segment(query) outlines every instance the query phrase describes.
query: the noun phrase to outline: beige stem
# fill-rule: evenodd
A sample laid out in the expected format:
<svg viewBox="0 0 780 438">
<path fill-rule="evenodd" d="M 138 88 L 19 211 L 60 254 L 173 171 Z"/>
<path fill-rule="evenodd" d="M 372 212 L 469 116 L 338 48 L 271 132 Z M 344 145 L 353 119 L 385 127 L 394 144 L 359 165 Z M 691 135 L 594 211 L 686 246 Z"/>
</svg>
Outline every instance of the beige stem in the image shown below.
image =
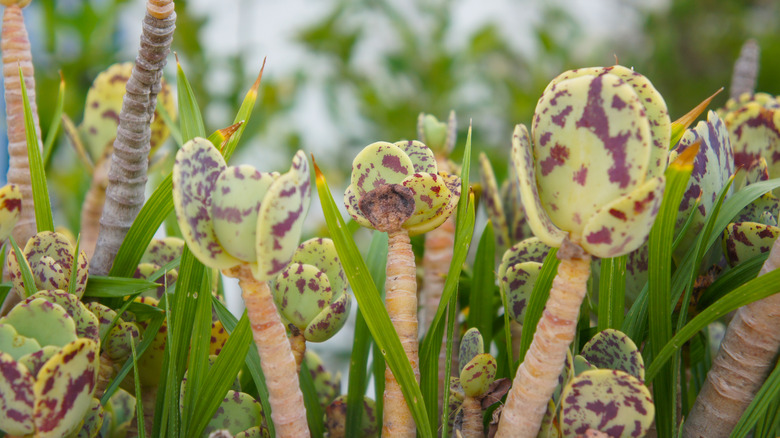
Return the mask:
<svg viewBox="0 0 780 438">
<path fill-rule="evenodd" d="M 267 283 L 258 281 L 251 275 L 251 270 L 245 266 L 240 272 L 239 281 L 251 326 L 254 340 L 261 360 L 261 365 L 268 389 L 272 420 L 278 437 L 310 437 L 304 403 L 294 359 L 284 326 L 277 311 Z"/>
<path fill-rule="evenodd" d="M 482 422 L 483 416 L 481 402 L 475 398 L 466 396 L 462 405 L 463 412 L 462 433 L 462 438 L 482 438 L 485 436 Z"/>
<path fill-rule="evenodd" d="M 388 260 L 386 270 L 386 297 L 385 302 L 388 313 L 417 379 L 419 383 L 419 369 L 417 329 L 417 288 L 414 256 L 407 231 L 403 229 L 389 233 Z M 399 385 L 388 366 L 385 373 L 385 383 L 382 437 L 415 437 L 416 427 L 410 410 L 405 401 Z"/>
<path fill-rule="evenodd" d="M 295 360 L 297 372 L 300 373 L 301 365 L 304 359 L 306 350 L 306 342 L 304 336 L 298 330 L 298 333 L 291 335 L 289 339 L 291 350 Z"/>
<path fill-rule="evenodd" d="M 746 408 L 752 400 L 776 362 L 777 353 L 780 346 L 780 294 L 776 294 L 739 308 L 730 323 L 717 355 L 685 424 L 683 432 L 683 437 L 728 437 Z M 762 275 L 780 267 L 780 238 L 773 244 L 770 254 L 758 275 Z"/>
<path fill-rule="evenodd" d="M 587 281 L 590 274 L 590 256 L 584 253 L 571 258 L 564 258 L 559 265 L 546 306 L 525 359 L 518 369 L 501 416 L 496 438 L 525 437 L 533 438 L 537 436 L 547 405 L 558 382 L 558 378 L 564 365 L 567 350 L 575 335 L 579 312 L 587 287 Z"/>
</svg>

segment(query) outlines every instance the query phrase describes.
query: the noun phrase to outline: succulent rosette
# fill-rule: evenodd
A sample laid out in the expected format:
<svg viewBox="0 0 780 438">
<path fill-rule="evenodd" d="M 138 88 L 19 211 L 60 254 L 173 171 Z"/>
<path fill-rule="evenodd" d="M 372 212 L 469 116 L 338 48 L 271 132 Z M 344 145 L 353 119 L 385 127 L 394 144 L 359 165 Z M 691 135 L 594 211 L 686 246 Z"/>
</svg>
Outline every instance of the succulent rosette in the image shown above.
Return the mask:
<svg viewBox="0 0 780 438">
<path fill-rule="evenodd" d="M 525 127 L 519 124 L 513 135 L 513 160 L 518 173 L 521 192 L 528 222 L 535 235 L 549 246 L 558 247 L 566 235 L 588 253 L 598 257 L 613 257 L 629 253 L 641 245 L 649 232 L 658 209 L 665 185 L 664 177 L 671 134 L 671 124 L 663 98 L 645 77 L 622 66 L 577 69 L 563 73 L 548 85 L 538 103 L 532 124 L 533 144 Z"/>
<path fill-rule="evenodd" d="M 249 165 L 227 166 L 221 154 L 207 139 L 195 138 L 184 145 L 177 154 L 173 174 L 174 206 L 183 237 L 193 254 L 203 263 L 211 268 L 228 269 L 246 263 L 250 265 L 254 277 L 260 281 L 271 279 L 287 265 L 297 247 L 301 229 L 310 202 L 311 192 L 308 160 L 301 150 L 295 155 L 290 170 L 283 175 L 273 172 L 261 172 Z"/>
<path fill-rule="evenodd" d="M 17 186 L 13 184 L 8 184 L 0 188 L 0 241 L 4 241 L 11 233 L 14 227 L 18 221 L 21 213 L 21 208 L 22 196 Z"/>
<path fill-rule="evenodd" d="M 530 238 L 517 243 L 504 253 L 498 272 L 499 285 L 507 296 L 509 306 L 507 310 L 511 318 L 518 323 L 522 324 L 529 299 L 533 290 L 534 285 L 542 267 L 542 263 L 550 248 L 537 238 Z"/>
<path fill-rule="evenodd" d="M 92 398 L 97 382 L 99 341 L 97 318 L 73 295 L 60 290 L 38 292 L 18 304 L 4 317 L 0 319 L 0 429 L 11 435 L 33 435 L 41 437 L 61 437 L 77 431 L 94 406 Z"/>
<path fill-rule="evenodd" d="M 413 199 L 413 214 L 400 225 L 412 236 L 432 230 L 442 224 L 453 212 L 460 196 L 460 180 L 455 176 L 439 171 L 432 151 L 424 144 L 418 141 L 400 141 L 395 143 L 377 142 L 367 146 L 354 158 L 352 169 L 351 182 L 345 193 L 345 205 L 350 215 L 362 226 L 377 229 L 379 225 L 376 218 L 366 216 L 360 206 L 360 201 L 367 193 L 386 185 L 399 185 L 408 190 Z"/>
<path fill-rule="evenodd" d="M 332 337 L 345 324 L 351 305 L 351 298 L 347 291 L 347 281 L 334 244 L 331 239 L 315 238 L 301 243 L 293 256 L 289 265 L 278 274 L 272 286 L 272 291 L 277 308 L 285 321 L 294 325 L 307 341 L 322 342 Z"/>
<path fill-rule="evenodd" d="M 89 263 L 85 252 L 81 250 L 76 258 L 75 248 L 65 236 L 59 233 L 48 231 L 43 231 L 30 238 L 22 251 L 22 261 L 28 265 L 33 275 L 35 281 L 34 290 L 69 289 L 72 270 L 76 269 L 76 283 L 73 293 L 80 298 L 83 294 L 87 283 Z M 25 286 L 20 265 L 17 259 L 15 251 L 11 249 L 6 260 L 8 271 L 13 284 L 13 289 L 21 298 L 26 298 Z"/>
</svg>

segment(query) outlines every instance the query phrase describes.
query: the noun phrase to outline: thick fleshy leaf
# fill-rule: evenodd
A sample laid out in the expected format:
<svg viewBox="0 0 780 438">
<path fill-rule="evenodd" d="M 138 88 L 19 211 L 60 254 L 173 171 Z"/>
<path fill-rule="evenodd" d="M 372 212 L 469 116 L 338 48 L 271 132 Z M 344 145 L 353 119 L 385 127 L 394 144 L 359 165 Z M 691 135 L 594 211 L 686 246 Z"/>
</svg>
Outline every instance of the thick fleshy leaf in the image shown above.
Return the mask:
<svg viewBox="0 0 780 438">
<path fill-rule="evenodd" d="M 25 367 L 19 363 L 8 353 L 0 350 L 0 429 L 9 434 L 18 435 L 32 434 L 35 430 L 33 419 L 33 415 L 35 396 L 33 388 L 35 378 Z"/>
<path fill-rule="evenodd" d="M 479 158 L 481 174 L 481 180 L 483 187 L 482 199 L 489 218 L 494 225 L 497 246 L 502 250 L 510 245 L 510 232 L 508 227 L 507 218 L 504 208 L 496 179 L 490 162 L 484 153 L 480 153 Z"/>
<path fill-rule="evenodd" d="M 227 167 L 223 157 L 208 140 L 197 137 L 183 145 L 177 153 L 172 175 L 174 208 L 183 237 L 191 251 L 201 262 L 210 267 L 218 269 L 225 269 L 238 265 L 240 261 L 226 252 L 219 242 L 215 234 L 212 213 L 212 202 L 216 181 L 222 171 Z"/>
<path fill-rule="evenodd" d="M 524 125 L 520 124 L 515 127 L 512 142 L 512 161 L 516 169 L 523 207 L 525 211 L 528 224 L 534 235 L 547 245 L 553 247 L 558 247 L 567 233 L 562 230 L 555 225 L 542 204 L 537 182 L 536 171 L 534 165 L 534 153 L 527 129 Z"/>
<path fill-rule="evenodd" d="M 330 283 L 334 297 L 340 296 L 347 287 L 347 281 L 334 244 L 332 240 L 328 238 L 313 238 L 301 243 L 293 256 L 291 261 L 296 263 L 307 264 L 315 266 L 326 274 Z"/>
<path fill-rule="evenodd" d="M 373 228 L 369 220 L 365 217 L 359 207 L 359 199 L 352 185 L 349 185 L 345 191 L 344 200 L 344 204 L 349 215 L 360 225 L 367 228 Z"/>
<path fill-rule="evenodd" d="M 113 320 L 116 316 L 116 312 L 112 309 L 96 301 L 91 301 L 84 306 L 97 318 L 98 324 L 99 337 L 102 339 L 111 327 L 110 326 Z"/>
<path fill-rule="evenodd" d="M 495 358 L 488 353 L 483 353 L 472 358 L 460 371 L 460 382 L 466 396 L 473 397 L 478 397 L 486 393 L 495 378 L 497 367 L 497 362 Z"/>
<path fill-rule="evenodd" d="M 739 212 L 739 214 L 734 218 L 734 222 L 753 222 L 762 223 L 766 225 L 778 225 L 778 220 L 780 217 L 780 200 L 770 192 L 768 192 L 749 204 Z"/>
<path fill-rule="evenodd" d="M 515 244 L 503 254 L 501 263 L 499 269 L 499 276 L 501 276 L 503 271 L 514 264 L 526 262 L 533 262 L 542 263 L 549 252 L 550 247 L 545 244 L 539 239 L 535 237 L 531 237 Z"/>
<path fill-rule="evenodd" d="M 459 364 L 459 371 L 461 371 L 466 364 L 478 355 L 484 353 L 484 346 L 483 339 L 478 329 L 472 328 L 467 330 L 461 339 L 458 358 Z"/>
<path fill-rule="evenodd" d="M 440 122 L 435 116 L 428 114 L 420 113 L 418 117 L 417 129 L 418 133 L 418 138 L 430 148 L 435 154 L 445 156 L 449 154 L 453 148 L 455 143 L 457 132 L 457 123 L 454 111 L 450 111 L 447 123 Z"/>
<path fill-rule="evenodd" d="M 342 438 L 346 437 L 347 400 L 347 395 L 336 397 L 325 409 L 325 425 L 329 438 Z M 377 423 L 375 402 L 371 398 L 364 397 L 362 402 L 359 432 L 358 436 L 367 438 L 379 436 L 379 429 Z"/>
<path fill-rule="evenodd" d="M 759 254 L 769 252 L 774 242 L 780 235 L 780 227 L 751 222 L 740 222 L 729 224 L 724 233 L 724 249 L 728 262 L 732 267 Z"/>
<path fill-rule="evenodd" d="M 19 358 L 18 362 L 26 367 L 29 372 L 34 376 L 36 376 L 45 363 L 56 354 L 60 352 L 61 348 L 53 345 L 48 345 L 35 352 L 26 355 Z"/>
<path fill-rule="evenodd" d="M 21 211 L 21 202 L 22 198 L 21 193 L 15 184 L 8 184 L 0 188 L 0 241 L 4 241 L 9 236 L 20 217 Z"/>
<path fill-rule="evenodd" d="M 403 226 L 412 236 L 432 230 L 442 224 L 453 212 L 458 202 L 451 202 L 454 195 L 447 187 L 440 176 L 436 174 L 416 173 L 402 181 L 402 185 L 412 190 L 415 202 L 415 210 L 411 217 L 404 222 Z"/>
<path fill-rule="evenodd" d="M 212 198 L 212 205 L 211 209 L 215 233 L 220 244 L 229 254 L 246 262 L 253 262 L 257 260 L 257 255 L 255 246 L 257 226 L 258 211 L 265 195 L 274 180 L 271 174 L 258 172 L 254 167 L 247 165 L 227 167 L 217 178 Z"/>
<path fill-rule="evenodd" d="M 633 341 L 627 335 L 617 330 L 611 329 L 607 329 L 596 334 L 582 349 L 581 354 L 590 364 L 600 369 L 610 369 L 623 371 L 635 377 L 640 381 L 644 381 L 644 363 L 642 357 Z"/>
<path fill-rule="evenodd" d="M 37 379 L 33 387 L 35 397 L 34 420 L 38 435 L 42 437 L 58 437 L 65 436 L 79 428 L 82 420 L 90 407 L 96 384 L 99 361 L 98 345 L 89 339 L 79 339 L 64 346 L 61 351 L 46 362 L 38 374 Z"/>
<path fill-rule="evenodd" d="M 412 162 L 415 173 L 437 173 L 437 166 L 433 151 L 422 142 L 415 140 L 409 140 L 407 141 L 400 141 L 395 143 L 409 158 Z"/>
<path fill-rule="evenodd" d="M 404 152 L 401 148 L 391 143 L 385 142 L 376 142 L 367 146 L 357 155 L 353 161 L 351 179 L 351 185 L 358 197 L 384 184 L 399 184 L 406 178 L 415 173 L 413 162 Z"/>
<path fill-rule="evenodd" d="M 61 306 L 71 317 L 75 323 L 76 335 L 80 338 L 87 338 L 99 344 L 100 340 L 99 335 L 99 322 L 96 316 L 74 295 L 61 290 L 47 290 L 45 291 L 40 291 L 27 299 L 24 302 L 28 303 L 37 298 L 42 298 L 50 302 Z"/>
<path fill-rule="evenodd" d="M 257 264 L 252 266 L 254 277 L 260 281 L 268 280 L 280 272 L 290 261 L 299 243 L 302 227 L 311 199 L 311 189 L 308 160 L 303 152 L 299 151 L 295 156 L 290 171 L 276 179 L 269 188 L 258 213 L 257 229 L 256 234 Z"/>
<path fill-rule="evenodd" d="M 126 84 L 130 76 L 134 64 L 129 63 L 114 64 L 97 76 L 87 93 L 83 119 L 79 129 L 81 138 L 84 142 L 89 154 L 93 161 L 97 161 L 103 154 L 105 148 L 112 145 L 115 138 L 119 122 L 119 117 L 126 89 Z"/>
<path fill-rule="evenodd" d="M 207 435 L 214 431 L 221 429 L 227 429 L 233 435 L 255 426 L 259 426 L 262 421 L 262 411 L 260 403 L 245 393 L 228 390 L 227 393 L 214 416 L 204 430 L 204 434 Z"/>
<path fill-rule="evenodd" d="M 273 286 L 273 296 L 278 309 L 285 319 L 303 331 L 311 320 L 315 318 L 331 300 L 332 292 L 327 275 L 316 267 L 312 265 L 295 263 L 293 262 L 283 269 L 281 273 L 277 276 Z"/>
<path fill-rule="evenodd" d="M 575 377 L 586 371 L 598 369 L 599 368 L 592 364 L 586 358 L 581 355 L 575 355 L 572 360 L 572 365 Z"/>
<path fill-rule="evenodd" d="M 330 302 L 326 308 L 312 319 L 303 333 L 306 340 L 313 342 L 323 342 L 329 339 L 343 327 L 348 318 L 351 305 L 351 296 L 344 293 Z"/>
<path fill-rule="evenodd" d="M 140 262 L 155 264 L 159 266 L 163 266 L 171 262 L 178 257 L 181 256 L 184 244 L 183 240 L 177 237 L 168 237 L 161 239 L 153 239 L 150 243 L 142 257 Z"/>
<path fill-rule="evenodd" d="M 561 409 L 561 424 L 563 436 L 574 436 L 585 433 L 589 429 L 595 429 L 614 437 L 644 436 L 653 421 L 655 410 L 649 390 L 633 376 L 622 371 L 612 370 L 595 370 L 584 372 L 571 380 L 562 394 Z"/>
<path fill-rule="evenodd" d="M 340 391 L 341 377 L 340 373 L 333 374 L 326 368 L 324 363 L 320 356 L 310 350 L 307 350 L 304 357 L 308 369 L 312 377 L 319 401 L 322 406 L 326 406 L 339 395 Z"/>
<path fill-rule="evenodd" d="M 507 310 L 511 318 L 522 325 L 527 305 L 537 279 L 542 267 L 542 263 L 532 262 L 515 263 L 507 268 L 499 279 L 501 287 L 505 292 L 509 306 Z"/>
<path fill-rule="evenodd" d="M 0 323 L 12 325 L 18 334 L 25 337 L 35 339 L 41 346 L 52 345 L 61 347 L 77 339 L 75 323 L 73 319 L 62 306 L 50 302 L 43 298 L 37 298 L 28 302 L 24 302 L 17 305 L 4 317 L 0 319 Z"/>
<path fill-rule="evenodd" d="M 14 360 L 18 360 L 23 356 L 34 352 L 40 350 L 41 346 L 34 338 L 29 338 L 18 334 L 12 325 L 4 323 L 0 324 L 0 351 L 4 352 L 10 355 Z"/>
<path fill-rule="evenodd" d="M 582 238 L 581 245 L 588 253 L 601 258 L 614 257 L 630 253 L 640 247 L 644 242 L 652 226 L 660 205 L 665 185 L 665 177 L 655 177 L 642 184 L 633 191 L 606 204 L 593 214 L 582 229 Z"/>
<path fill-rule="evenodd" d="M 649 177 L 653 138 L 643 104 L 633 87 L 614 75 L 608 73 L 599 76 L 585 75 L 559 81 L 555 79 L 541 97 L 534 114 L 533 129 L 535 168 L 541 201 L 556 226 L 572 233 L 575 243 L 585 239 L 584 228 L 592 216 L 607 204 L 631 192 Z"/>
<path fill-rule="evenodd" d="M 104 419 L 104 410 L 98 399 L 93 398 L 90 403 L 90 405 L 76 438 L 92 438 L 97 437 L 100 430 L 101 430 Z"/>
<path fill-rule="evenodd" d="M 47 231 L 42 231 L 29 239 L 23 252 L 35 277 L 36 287 L 40 289 L 59 289 L 68 290 L 72 272 L 75 248 L 66 235 L 57 232 Z M 76 285 L 72 288 L 76 296 L 80 298 L 84 293 L 88 277 L 88 260 L 86 254 L 82 250 L 79 254 L 76 266 Z"/>
<path fill-rule="evenodd" d="M 129 358 L 132 351 L 131 342 L 134 342 L 136 349 L 140 343 L 140 331 L 136 323 L 120 321 L 115 325 L 107 337 L 103 349 L 109 358 L 115 361 L 123 361 Z"/>
</svg>

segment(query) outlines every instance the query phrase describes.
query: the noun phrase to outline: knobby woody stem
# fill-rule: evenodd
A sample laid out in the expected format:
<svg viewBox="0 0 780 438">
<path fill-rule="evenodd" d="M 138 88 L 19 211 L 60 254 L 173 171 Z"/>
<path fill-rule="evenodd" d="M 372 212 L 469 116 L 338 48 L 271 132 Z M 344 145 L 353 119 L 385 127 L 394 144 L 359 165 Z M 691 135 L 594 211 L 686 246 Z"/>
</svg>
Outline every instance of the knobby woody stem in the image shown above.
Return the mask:
<svg viewBox="0 0 780 438">
<path fill-rule="evenodd" d="M 419 366 L 417 328 L 417 298 L 416 267 L 408 232 L 404 229 L 388 232 L 389 237 L 388 260 L 386 268 L 386 297 L 385 302 L 388 313 L 418 382 L 420 377 Z M 405 400 L 400 386 L 388 366 L 385 372 L 385 383 L 382 437 L 414 437 L 416 433 L 416 426 L 410 409 Z"/>
<path fill-rule="evenodd" d="M 481 402 L 477 398 L 465 396 L 462 406 L 463 411 L 462 434 L 462 438 L 481 438 L 485 436 L 483 426 L 482 418 L 483 416 Z"/>
<path fill-rule="evenodd" d="M 538 324 L 532 343 L 523 362 L 519 367 L 502 413 L 496 438 L 521 437 L 536 438 L 549 401 L 558 382 L 558 378 L 563 368 L 567 350 L 575 335 L 580 307 L 587 291 L 587 283 L 590 273 L 590 256 L 575 244 L 565 239 L 558 254 L 561 259 L 542 318 Z"/>
<path fill-rule="evenodd" d="M 108 176 L 108 184 L 96 251 L 91 263 L 91 271 L 98 275 L 107 275 L 126 234 L 144 203 L 151 132 L 150 124 L 155 110 L 157 95 L 161 88 L 162 70 L 166 64 L 175 27 L 176 15 L 174 11 L 174 3 L 170 0 L 148 0 L 140 46 L 136 62 L 126 86 L 126 93 L 124 98 Z"/>
</svg>

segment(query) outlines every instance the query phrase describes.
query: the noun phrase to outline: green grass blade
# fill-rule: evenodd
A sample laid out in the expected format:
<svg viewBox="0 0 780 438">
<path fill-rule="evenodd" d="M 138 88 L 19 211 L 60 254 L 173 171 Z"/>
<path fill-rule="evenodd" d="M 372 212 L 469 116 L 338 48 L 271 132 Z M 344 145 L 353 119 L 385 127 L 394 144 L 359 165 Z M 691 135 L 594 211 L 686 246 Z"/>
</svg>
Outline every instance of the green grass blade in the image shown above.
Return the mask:
<svg viewBox="0 0 780 438">
<path fill-rule="evenodd" d="M 44 169 L 48 165 L 53 149 L 54 143 L 62 123 L 62 115 L 64 106 L 65 92 L 65 81 L 60 70 L 60 82 L 57 100 L 52 118 L 43 147 L 43 163 Z"/>
<path fill-rule="evenodd" d="M 679 206 L 693 168 L 693 163 L 699 146 L 695 144 L 681 153 L 678 159 L 671 163 L 665 173 L 666 185 L 662 201 L 648 240 L 649 251 L 648 266 L 648 306 L 650 354 L 656 353 L 672 338 L 672 310 L 670 306 L 672 281 L 671 260 L 675 226 Z M 676 361 L 668 364 L 659 376 L 657 383 L 653 387 L 654 399 L 656 406 L 656 421 L 659 437 L 671 437 L 674 431 L 675 421 L 676 389 Z"/>
<path fill-rule="evenodd" d="M 29 297 L 37 292 L 37 287 L 35 283 L 34 277 L 30 267 L 20 248 L 18 246 L 13 237 L 9 235 L 8 238 L 14 250 L 17 261 L 22 274 L 22 278 L 24 286 L 24 292 L 26 296 L 25 298 Z"/>
<path fill-rule="evenodd" d="M 54 231 L 53 219 L 41 152 L 38 147 L 39 141 L 37 134 L 28 96 L 26 86 L 21 67 L 19 67 L 19 73 L 25 120 L 25 127 L 30 174 L 33 196 L 37 230 L 38 232 L 47 231 Z"/>
<path fill-rule="evenodd" d="M 119 298 L 143 292 L 156 290 L 159 285 L 155 282 L 144 279 L 121 277 L 99 276 L 90 276 L 84 294 L 85 297 L 101 298 Z"/>
<path fill-rule="evenodd" d="M 71 294 L 75 294 L 77 285 L 78 269 L 77 270 L 80 248 L 80 234 L 79 234 L 76 241 L 76 245 L 73 252 L 73 263 L 69 280 L 68 285 L 68 292 Z"/>
<path fill-rule="evenodd" d="M 322 438 L 324 435 L 324 426 L 323 421 L 324 413 L 319 401 L 316 389 L 312 377 L 305 360 L 301 364 L 299 379 L 306 409 L 307 420 L 310 431 L 312 437 L 317 438 Z"/>
<path fill-rule="evenodd" d="M 334 242 L 351 287 L 365 316 L 366 323 L 390 368 L 400 385 L 406 401 L 411 411 L 422 437 L 431 437 L 431 427 L 420 390 L 410 364 L 407 359 L 399 338 L 392 324 L 376 288 L 370 277 L 365 263 L 359 252 L 351 235 L 345 232 L 346 225 L 336 206 L 324 176 L 315 165 L 317 188 L 330 235 Z"/>
<path fill-rule="evenodd" d="M 780 292 L 780 270 L 775 270 L 750 281 L 735 289 L 702 311 L 675 334 L 673 338 L 663 346 L 646 369 L 645 381 L 649 383 L 655 379 L 662 367 L 671 357 L 677 351 L 698 332 L 715 320 L 740 307 L 771 295 Z"/>
<path fill-rule="evenodd" d="M 495 306 L 496 302 L 495 297 L 496 286 L 495 281 L 495 239 L 492 223 L 488 221 L 478 244 L 475 259 L 469 301 L 468 327 L 479 329 L 487 352 L 490 348 L 493 335 L 493 324 L 496 312 Z"/>
<path fill-rule="evenodd" d="M 550 250 L 545 258 L 540 272 L 538 276 L 528 303 L 523 321 L 523 329 L 521 333 L 521 343 L 519 349 L 518 360 L 521 364 L 532 342 L 533 337 L 547 301 L 553 280 L 557 274 L 557 268 L 560 262 L 556 255 L 558 248 L 550 248 Z M 515 372 L 514 366 L 510 368 L 512 376 Z"/>
<path fill-rule="evenodd" d="M 173 120 L 170 114 L 167 110 L 161 100 L 157 100 L 156 111 L 161 117 L 167 128 L 169 129 L 170 135 L 174 140 L 179 149 L 183 144 L 180 128 Z"/>
<path fill-rule="evenodd" d="M 345 436 L 358 436 L 362 420 L 363 408 L 363 399 L 366 391 L 368 358 L 371 342 L 371 336 L 361 310 L 358 307 L 355 325 L 355 332 L 350 360 L 349 377 L 347 396 L 347 416 L 345 428 Z M 388 234 L 374 231 L 366 258 L 366 265 L 377 289 L 383 296 L 384 289 L 385 269 L 388 247 Z"/>
<path fill-rule="evenodd" d="M 245 314 L 232 331 L 214 363 L 210 368 L 202 386 L 192 412 L 190 428 L 190 436 L 200 436 L 219 407 L 225 395 L 232 385 L 241 368 L 252 341 L 249 321 Z"/>
<path fill-rule="evenodd" d="M 262 410 L 266 418 L 270 436 L 275 436 L 275 432 L 273 422 L 270 415 L 271 409 L 269 402 L 268 392 L 263 373 L 261 368 L 259 355 L 255 347 L 250 347 L 246 353 L 245 362 L 256 387 L 259 397 L 259 401 L 262 406 Z M 236 328 L 238 321 L 219 300 L 212 300 L 216 313 L 224 328 L 231 336 Z M 247 319 L 245 311 L 242 320 Z"/>
<path fill-rule="evenodd" d="M 255 82 L 246 95 L 233 122 L 236 123 L 243 121 L 241 125 L 231 137 L 226 144 L 223 151 L 223 155 L 227 158 L 231 156 L 235 150 L 246 126 L 249 121 L 251 114 L 256 102 L 261 81 L 265 65 L 265 60 L 264 58 L 260 72 Z"/>
<path fill-rule="evenodd" d="M 448 420 L 450 416 L 456 414 L 449 412 L 450 399 L 449 382 L 452 375 L 452 357 L 453 351 L 454 337 L 458 335 L 454 332 L 458 298 L 457 288 L 448 305 L 447 324 L 446 332 L 447 336 L 445 351 L 446 353 L 445 374 L 444 375 L 445 389 L 443 393 L 441 415 L 441 424 L 444 431 L 442 436 L 451 432 L 448 428 Z M 486 343 L 484 345 L 490 345 Z"/>
<path fill-rule="evenodd" d="M 138 435 L 139 438 L 145 438 L 144 410 L 143 409 L 143 399 L 137 363 L 137 359 L 134 341 L 130 341 L 132 366 L 134 375 L 134 381 L 136 404 L 136 415 Z"/>
<path fill-rule="evenodd" d="M 212 299 L 211 290 L 211 269 L 204 269 L 204 273 L 201 277 L 201 285 L 198 292 L 193 297 L 196 301 L 194 318 L 191 332 L 186 333 L 190 340 L 186 389 L 184 396 L 184 403 L 182 411 L 182 430 L 184 436 L 199 436 L 189 428 L 196 415 L 206 415 L 193 409 L 198 400 L 202 398 L 202 388 L 207 382 L 206 378 L 209 371 L 209 347 L 211 335 L 211 303 Z M 183 344 L 187 344 L 186 340 Z"/>
<path fill-rule="evenodd" d="M 206 138 L 206 131 L 201 113 L 193 91 L 180 64 L 177 59 L 177 88 L 180 129 L 183 143 L 198 137 Z"/>
<path fill-rule="evenodd" d="M 731 438 L 746 438 L 761 417 L 766 415 L 770 406 L 780 394 L 780 364 L 778 364 L 766 380 L 739 420 L 731 434 Z"/>
<path fill-rule="evenodd" d="M 743 262 L 727 271 L 723 274 L 705 290 L 697 304 L 697 308 L 705 308 L 724 296 L 735 288 L 756 277 L 765 261 L 770 253 L 766 252 L 757 255 Z"/>
<path fill-rule="evenodd" d="M 608 328 L 619 329 L 623 323 L 625 311 L 625 287 L 627 254 L 620 257 L 601 259 L 601 274 L 599 282 L 598 319 L 597 330 L 601 331 Z"/>
</svg>

